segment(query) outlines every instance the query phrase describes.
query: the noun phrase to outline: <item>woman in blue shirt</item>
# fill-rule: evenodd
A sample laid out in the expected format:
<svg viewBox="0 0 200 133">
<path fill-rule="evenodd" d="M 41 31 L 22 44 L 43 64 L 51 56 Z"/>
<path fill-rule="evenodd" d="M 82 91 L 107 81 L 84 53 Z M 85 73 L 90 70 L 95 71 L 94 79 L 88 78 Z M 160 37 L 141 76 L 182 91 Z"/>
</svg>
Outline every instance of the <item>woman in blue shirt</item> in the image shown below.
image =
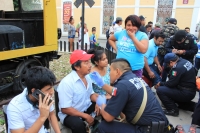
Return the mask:
<svg viewBox="0 0 200 133">
<path fill-rule="evenodd" d="M 131 65 L 132 70 L 134 74 L 139 77 L 142 77 L 142 70 L 144 66 L 144 52 L 145 54 L 148 48 L 148 36 L 144 33 L 138 30 L 140 28 L 141 24 L 141 22 L 138 16 L 134 15 L 131 15 L 127 17 L 125 21 L 125 30 L 124 30 L 114 33 L 114 35 L 110 36 L 109 41 L 110 44 L 117 53 L 117 57 L 115 58 L 124 58 L 128 60 Z"/>
</svg>

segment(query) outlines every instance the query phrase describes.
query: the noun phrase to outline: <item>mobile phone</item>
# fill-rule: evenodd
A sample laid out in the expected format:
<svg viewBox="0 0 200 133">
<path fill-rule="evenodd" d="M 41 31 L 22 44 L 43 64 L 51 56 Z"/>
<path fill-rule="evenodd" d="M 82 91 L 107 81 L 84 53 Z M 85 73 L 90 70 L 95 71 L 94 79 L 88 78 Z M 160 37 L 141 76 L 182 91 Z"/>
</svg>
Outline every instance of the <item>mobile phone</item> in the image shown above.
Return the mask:
<svg viewBox="0 0 200 133">
<path fill-rule="evenodd" d="M 37 89 L 32 93 L 32 96 L 38 100 L 39 102 L 39 94 L 41 94 L 42 98 L 42 102 L 43 100 L 45 96 L 45 95 L 41 90 Z M 51 100 L 50 98 L 48 105 L 53 101 Z"/>
</svg>

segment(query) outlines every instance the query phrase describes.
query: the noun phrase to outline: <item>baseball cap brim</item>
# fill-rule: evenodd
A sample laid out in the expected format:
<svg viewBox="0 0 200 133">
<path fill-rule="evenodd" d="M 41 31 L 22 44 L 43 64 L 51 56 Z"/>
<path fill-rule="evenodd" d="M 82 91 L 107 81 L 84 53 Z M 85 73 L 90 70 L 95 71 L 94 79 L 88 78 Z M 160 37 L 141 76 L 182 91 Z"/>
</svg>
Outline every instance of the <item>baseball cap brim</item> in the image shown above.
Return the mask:
<svg viewBox="0 0 200 133">
<path fill-rule="evenodd" d="M 84 54 L 79 60 L 83 61 L 91 59 L 94 55 L 95 54 Z"/>
<path fill-rule="evenodd" d="M 91 59 L 94 55 L 95 54 L 84 54 L 82 55 L 80 56 L 82 57 L 77 58 L 74 60 L 70 60 L 70 64 L 73 64 L 79 60 L 84 61 Z"/>
</svg>

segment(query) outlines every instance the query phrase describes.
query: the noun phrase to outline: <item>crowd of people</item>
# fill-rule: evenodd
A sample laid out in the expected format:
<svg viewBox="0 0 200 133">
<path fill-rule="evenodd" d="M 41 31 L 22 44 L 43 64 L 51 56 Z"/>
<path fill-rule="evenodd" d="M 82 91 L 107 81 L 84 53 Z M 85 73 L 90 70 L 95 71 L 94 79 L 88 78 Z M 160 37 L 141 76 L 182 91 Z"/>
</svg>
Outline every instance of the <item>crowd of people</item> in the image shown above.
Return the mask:
<svg viewBox="0 0 200 133">
<path fill-rule="evenodd" d="M 88 51 L 78 50 L 73 51 L 70 56 L 70 62 L 72 71 L 62 79 L 57 89 L 59 101 L 59 111 L 58 116 L 62 124 L 72 130 L 72 133 L 86 133 L 86 125 L 93 126 L 98 126 L 98 133 L 174 133 L 174 129 L 165 115 L 179 116 L 179 108 L 194 112 L 191 124 L 200 125 L 200 116 L 198 110 L 200 110 L 200 101 L 197 103 L 192 102 L 197 90 L 196 81 L 197 70 L 199 69 L 199 56 L 197 44 L 198 39 L 189 33 L 188 28 L 181 30 L 176 26 L 177 22 L 176 18 L 171 18 L 163 27 L 158 21 L 153 29 L 153 23 L 149 22 L 145 27 L 145 16 L 129 15 L 125 20 L 125 29 L 121 27 L 123 21 L 121 17 L 117 17 L 116 20 L 110 28 L 108 34 L 108 39 L 109 49 L 113 48 L 117 54 L 116 58 L 109 64 L 105 52 L 101 50 L 89 49 Z M 8 126 L 8 131 L 12 133 L 36 132 L 40 133 L 44 133 L 44 121 L 48 118 L 56 133 L 60 133 L 57 119 L 54 110 L 53 102 L 49 103 L 54 91 L 53 86 L 56 80 L 55 76 L 51 71 L 43 67 L 37 66 L 29 69 L 26 80 L 25 80 L 27 87 L 21 94 L 12 99 L 7 108 Z M 148 84 L 143 80 L 144 76 L 150 81 L 156 90 L 158 96 L 164 107 L 161 106 L 158 100 Z M 75 30 L 73 18 L 71 18 L 70 25 L 73 33 L 68 36 L 73 43 L 74 34 Z M 32 95 L 37 88 L 45 94 L 44 98 L 39 94 L 39 101 Z M 101 116 L 103 121 L 99 122 L 94 116 Z M 95 37 L 91 36 L 92 43 L 95 43 Z M 88 31 L 85 23 L 84 33 Z M 81 23 L 75 28 L 80 30 Z M 195 66 L 193 60 L 196 53 Z M 94 36 L 96 28 L 92 29 Z M 124 121 L 115 121 L 119 119 Z"/>
</svg>

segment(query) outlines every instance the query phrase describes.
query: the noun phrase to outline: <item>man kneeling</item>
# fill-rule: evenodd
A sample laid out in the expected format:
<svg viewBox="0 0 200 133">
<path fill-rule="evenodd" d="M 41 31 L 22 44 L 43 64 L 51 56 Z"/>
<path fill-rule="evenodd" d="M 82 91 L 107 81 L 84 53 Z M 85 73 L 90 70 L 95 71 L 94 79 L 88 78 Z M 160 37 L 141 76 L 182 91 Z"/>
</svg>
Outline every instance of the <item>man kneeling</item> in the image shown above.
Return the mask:
<svg viewBox="0 0 200 133">
<path fill-rule="evenodd" d="M 105 84 L 97 72 L 92 72 L 91 76 L 107 93 L 112 94 L 112 98 L 108 102 L 106 106 L 104 96 L 99 96 L 97 99 L 97 103 L 101 108 L 100 112 L 104 119 L 99 126 L 99 132 L 102 133 L 146 133 L 154 128 L 151 122 L 159 123 L 163 123 L 163 130 L 155 129 L 160 133 L 166 133 L 169 131 L 168 126 L 168 121 L 162 110 L 160 105 L 156 98 L 146 83 L 142 79 L 137 77 L 132 73 L 130 65 L 128 61 L 124 59 L 119 58 L 112 61 L 110 68 L 110 81 L 115 86 L 110 86 Z M 114 118 L 119 116 L 122 111 L 126 116 L 127 123 L 122 123 L 114 121 L 113 122 Z M 142 100 L 144 96 L 144 101 Z"/>
</svg>

